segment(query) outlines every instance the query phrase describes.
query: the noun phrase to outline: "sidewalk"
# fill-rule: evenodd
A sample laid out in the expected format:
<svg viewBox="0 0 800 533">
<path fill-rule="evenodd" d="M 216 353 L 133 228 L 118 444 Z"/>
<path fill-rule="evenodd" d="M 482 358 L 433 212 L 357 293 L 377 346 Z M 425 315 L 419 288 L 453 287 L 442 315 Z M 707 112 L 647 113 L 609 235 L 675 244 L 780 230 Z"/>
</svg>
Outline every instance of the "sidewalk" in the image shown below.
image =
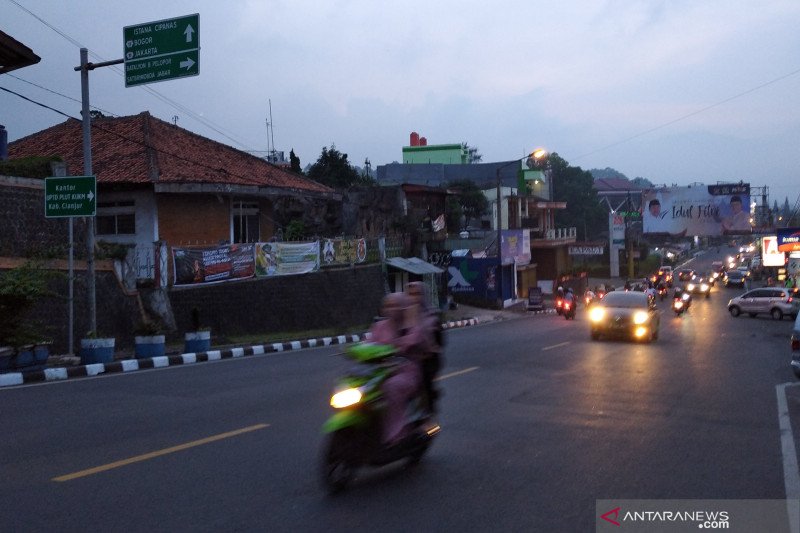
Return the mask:
<svg viewBox="0 0 800 533">
<path fill-rule="evenodd" d="M 48 368 L 23 372 L 11 372 L 0 374 L 0 387 L 64 380 L 74 378 L 95 376 L 101 374 L 119 373 L 233 358 L 305 349 L 306 348 L 339 345 L 369 340 L 368 333 L 360 333 L 301 340 L 294 340 L 247 346 L 217 346 L 207 352 L 175 354 L 143 359 L 127 358 L 108 363 L 81 365 L 79 357 L 54 355 L 50 359 Z M 524 301 L 520 301 L 511 307 L 501 310 L 484 309 L 460 304 L 457 309 L 447 311 L 442 325 L 444 330 L 471 326 L 483 323 L 513 319 L 532 314 L 526 310 Z"/>
</svg>

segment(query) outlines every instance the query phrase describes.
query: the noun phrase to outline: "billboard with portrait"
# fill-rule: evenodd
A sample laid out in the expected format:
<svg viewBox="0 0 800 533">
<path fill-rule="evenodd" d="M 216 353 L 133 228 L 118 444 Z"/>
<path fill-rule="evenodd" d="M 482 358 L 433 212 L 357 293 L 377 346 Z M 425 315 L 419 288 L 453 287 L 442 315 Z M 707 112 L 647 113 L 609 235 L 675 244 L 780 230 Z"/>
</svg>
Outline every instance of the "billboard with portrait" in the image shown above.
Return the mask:
<svg viewBox="0 0 800 533">
<path fill-rule="evenodd" d="M 667 234 L 675 236 L 711 236 L 748 234 L 752 232 L 750 208 L 750 185 L 744 183 L 732 184 L 700 185 L 681 187 L 668 187 L 643 191 L 643 232 L 650 234 Z"/>
</svg>

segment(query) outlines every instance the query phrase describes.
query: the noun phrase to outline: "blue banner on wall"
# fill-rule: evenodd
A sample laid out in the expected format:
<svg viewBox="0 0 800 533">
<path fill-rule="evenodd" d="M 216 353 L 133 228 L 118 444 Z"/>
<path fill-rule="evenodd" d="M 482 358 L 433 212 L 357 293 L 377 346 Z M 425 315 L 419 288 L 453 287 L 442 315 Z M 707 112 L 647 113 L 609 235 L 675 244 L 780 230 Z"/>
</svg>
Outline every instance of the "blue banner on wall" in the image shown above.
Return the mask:
<svg viewBox="0 0 800 533">
<path fill-rule="evenodd" d="M 460 258 L 452 257 L 448 270 L 448 289 L 451 294 L 468 296 L 484 300 L 491 303 L 497 302 L 498 297 L 498 278 L 501 279 L 503 300 L 511 298 L 513 283 L 514 267 L 511 265 L 502 267 L 502 276 L 498 276 L 498 263 L 496 258 Z"/>
</svg>

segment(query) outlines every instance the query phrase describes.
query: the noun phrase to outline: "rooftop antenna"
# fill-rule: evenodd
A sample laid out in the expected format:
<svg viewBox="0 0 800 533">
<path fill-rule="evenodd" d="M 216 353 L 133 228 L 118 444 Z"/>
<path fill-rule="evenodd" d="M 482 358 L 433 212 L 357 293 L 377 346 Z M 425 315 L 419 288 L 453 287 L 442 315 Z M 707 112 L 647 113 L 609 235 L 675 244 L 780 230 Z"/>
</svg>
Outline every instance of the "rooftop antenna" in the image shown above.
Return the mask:
<svg viewBox="0 0 800 533">
<path fill-rule="evenodd" d="M 274 140 L 274 132 L 272 118 L 271 103 L 271 99 L 269 99 L 269 116 L 266 122 L 267 130 L 267 146 L 268 160 L 273 163 L 277 162 L 277 157 L 275 149 Z"/>
<path fill-rule="evenodd" d="M 178 119 L 179 121 L 179 117 L 178 115 L 174 115 L 172 118 L 172 121 L 174 125 L 177 125 Z"/>
</svg>

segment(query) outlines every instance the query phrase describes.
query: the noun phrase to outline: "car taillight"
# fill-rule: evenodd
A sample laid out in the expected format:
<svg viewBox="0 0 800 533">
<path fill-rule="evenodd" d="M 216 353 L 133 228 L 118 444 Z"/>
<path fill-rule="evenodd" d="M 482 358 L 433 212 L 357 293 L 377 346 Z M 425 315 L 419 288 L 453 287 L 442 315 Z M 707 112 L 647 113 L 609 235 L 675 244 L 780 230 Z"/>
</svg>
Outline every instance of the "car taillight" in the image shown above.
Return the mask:
<svg viewBox="0 0 800 533">
<path fill-rule="evenodd" d="M 800 339 L 794 338 L 792 338 L 791 343 L 791 350 L 796 351 L 800 350 Z"/>
</svg>

